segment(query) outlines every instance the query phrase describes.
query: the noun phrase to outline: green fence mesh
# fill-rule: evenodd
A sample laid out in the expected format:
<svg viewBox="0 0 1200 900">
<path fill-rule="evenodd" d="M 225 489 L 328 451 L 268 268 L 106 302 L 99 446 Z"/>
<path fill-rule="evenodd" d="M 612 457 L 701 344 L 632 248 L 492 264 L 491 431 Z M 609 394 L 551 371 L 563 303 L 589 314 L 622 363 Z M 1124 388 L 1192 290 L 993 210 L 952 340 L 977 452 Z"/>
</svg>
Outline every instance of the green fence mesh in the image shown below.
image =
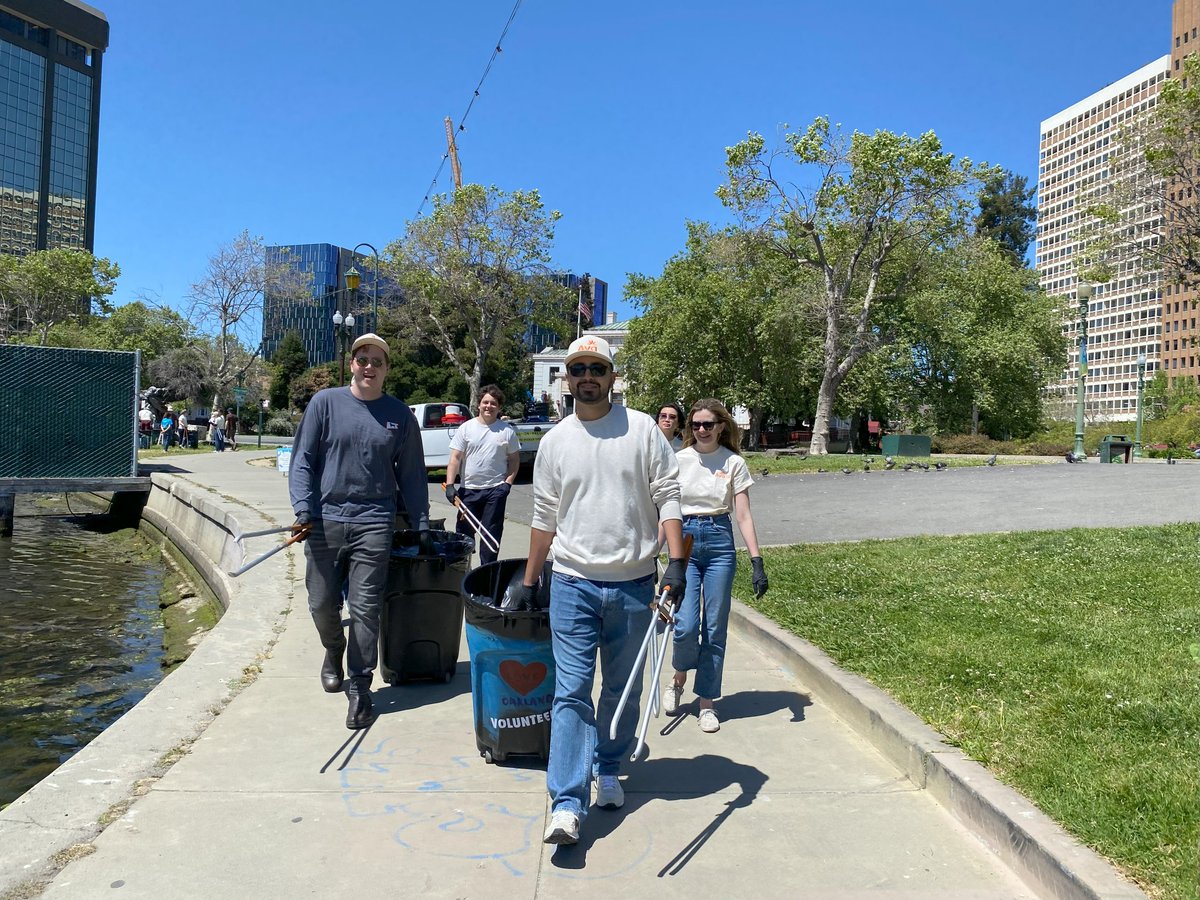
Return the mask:
<svg viewBox="0 0 1200 900">
<path fill-rule="evenodd" d="M 136 353 L 0 344 L 0 477 L 49 478 L 122 477 L 136 475 L 135 454 L 137 397 Z"/>
</svg>

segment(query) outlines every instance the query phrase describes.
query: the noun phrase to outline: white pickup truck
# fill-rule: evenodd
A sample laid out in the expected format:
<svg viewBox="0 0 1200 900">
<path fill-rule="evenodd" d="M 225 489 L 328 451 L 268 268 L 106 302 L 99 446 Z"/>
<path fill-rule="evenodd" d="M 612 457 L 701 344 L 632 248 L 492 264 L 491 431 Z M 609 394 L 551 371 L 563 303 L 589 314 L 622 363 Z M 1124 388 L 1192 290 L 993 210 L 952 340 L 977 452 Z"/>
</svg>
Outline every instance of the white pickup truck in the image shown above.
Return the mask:
<svg viewBox="0 0 1200 900">
<path fill-rule="evenodd" d="M 426 469 L 445 468 L 449 462 L 451 441 L 459 425 L 473 417 L 465 404 L 454 402 L 429 402 L 409 405 L 420 426 Z M 534 459 L 540 439 L 554 424 L 549 422 L 510 422 L 519 434 L 521 465 L 531 465 Z"/>
</svg>

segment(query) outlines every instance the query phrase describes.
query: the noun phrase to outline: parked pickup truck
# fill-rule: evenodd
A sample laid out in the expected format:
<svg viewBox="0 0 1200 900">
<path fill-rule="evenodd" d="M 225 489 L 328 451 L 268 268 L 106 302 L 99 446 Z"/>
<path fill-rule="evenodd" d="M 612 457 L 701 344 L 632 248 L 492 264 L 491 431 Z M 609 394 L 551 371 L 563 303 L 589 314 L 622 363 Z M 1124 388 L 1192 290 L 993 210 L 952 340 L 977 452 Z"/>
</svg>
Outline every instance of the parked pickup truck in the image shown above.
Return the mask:
<svg viewBox="0 0 1200 900">
<path fill-rule="evenodd" d="M 432 402 L 409 405 L 420 427 L 425 459 L 426 469 L 445 468 L 449 463 L 450 443 L 459 425 L 473 417 L 465 404 L 453 402 Z M 547 422 L 528 423 L 522 422 L 510 422 L 518 433 L 522 466 L 532 464 L 540 439 L 554 424 Z"/>
</svg>

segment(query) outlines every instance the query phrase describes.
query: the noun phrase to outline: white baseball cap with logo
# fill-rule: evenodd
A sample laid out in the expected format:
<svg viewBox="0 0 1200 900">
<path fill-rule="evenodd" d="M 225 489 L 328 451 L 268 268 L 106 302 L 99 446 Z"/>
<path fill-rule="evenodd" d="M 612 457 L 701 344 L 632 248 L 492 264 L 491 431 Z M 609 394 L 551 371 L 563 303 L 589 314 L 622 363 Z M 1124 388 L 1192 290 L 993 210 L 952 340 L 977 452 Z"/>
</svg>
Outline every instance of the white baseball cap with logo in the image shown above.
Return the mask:
<svg viewBox="0 0 1200 900">
<path fill-rule="evenodd" d="M 570 344 L 565 362 L 568 367 L 577 360 L 588 359 L 597 359 L 615 366 L 610 346 L 605 339 L 593 336 L 583 336 Z"/>
</svg>

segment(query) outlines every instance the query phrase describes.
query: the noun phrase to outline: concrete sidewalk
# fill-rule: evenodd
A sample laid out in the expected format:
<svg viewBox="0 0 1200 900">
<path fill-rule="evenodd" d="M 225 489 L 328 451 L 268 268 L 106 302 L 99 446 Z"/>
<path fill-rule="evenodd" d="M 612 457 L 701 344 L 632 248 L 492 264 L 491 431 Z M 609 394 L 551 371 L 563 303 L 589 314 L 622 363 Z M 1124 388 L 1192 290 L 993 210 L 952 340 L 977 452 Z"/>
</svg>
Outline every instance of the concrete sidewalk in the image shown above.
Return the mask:
<svg viewBox="0 0 1200 900">
<path fill-rule="evenodd" d="M 533 767 L 487 765 L 477 752 L 472 728 L 469 659 L 463 643 L 457 675 L 450 684 L 391 687 L 376 682 L 377 721 L 363 733 L 344 728 L 345 697 L 322 693 L 317 676 L 322 653 L 304 603 L 302 552 L 296 552 L 278 589 L 238 595 L 234 601 L 291 611 L 258 676 L 226 706 L 182 757 L 94 840 L 95 851 L 67 865 L 45 891 L 51 897 L 280 897 L 312 896 L 551 897 L 648 894 L 671 897 L 740 896 L 1021 898 L 1037 896 L 985 844 L 836 714 L 815 685 L 798 682 L 740 634 L 730 639 L 720 733 L 706 736 L 697 728 L 694 703 L 679 719 L 660 719 L 653 725 L 649 759 L 626 767 L 626 806 L 620 811 L 591 811 L 579 846 L 555 850 L 540 843 L 548 812 L 543 770 Z M 281 525 L 292 521 L 284 478 L 273 470 L 250 465 L 254 452 L 168 459 L 182 479 L 221 494 L 236 517 L 238 503 Z M 500 557 L 526 555 L 528 527 L 508 524 Z M 435 486 L 431 488 L 433 517 L 451 513 Z M 247 556 L 272 546 L 266 538 L 247 542 Z"/>
</svg>

